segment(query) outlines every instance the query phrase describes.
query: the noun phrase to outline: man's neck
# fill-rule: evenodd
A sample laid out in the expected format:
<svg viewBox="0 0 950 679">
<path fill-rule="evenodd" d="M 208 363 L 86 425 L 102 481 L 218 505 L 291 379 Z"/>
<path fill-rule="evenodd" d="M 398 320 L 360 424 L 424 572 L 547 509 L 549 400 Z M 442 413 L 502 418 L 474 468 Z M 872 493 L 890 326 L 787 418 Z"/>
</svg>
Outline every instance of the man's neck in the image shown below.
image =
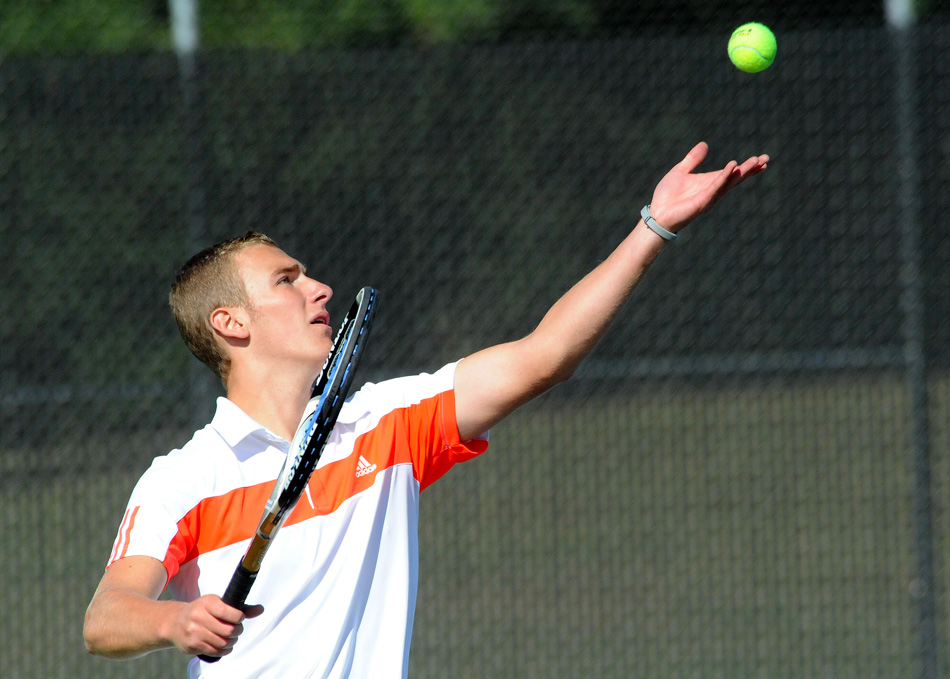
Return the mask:
<svg viewBox="0 0 950 679">
<path fill-rule="evenodd" d="M 312 379 L 286 376 L 282 378 L 271 375 L 264 379 L 232 374 L 229 380 L 226 396 L 248 415 L 274 433 L 288 440 L 292 440 L 309 398 Z"/>
</svg>

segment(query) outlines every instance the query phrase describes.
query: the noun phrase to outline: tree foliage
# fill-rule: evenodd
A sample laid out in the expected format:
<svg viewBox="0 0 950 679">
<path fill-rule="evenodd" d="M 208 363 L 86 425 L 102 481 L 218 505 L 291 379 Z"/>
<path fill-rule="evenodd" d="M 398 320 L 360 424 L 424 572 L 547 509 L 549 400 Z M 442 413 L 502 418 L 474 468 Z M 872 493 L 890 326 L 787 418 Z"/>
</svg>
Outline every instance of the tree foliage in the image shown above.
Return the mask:
<svg viewBox="0 0 950 679">
<path fill-rule="evenodd" d="M 458 0 L 197 0 L 202 44 L 207 48 L 253 47 L 294 51 L 315 47 L 498 41 L 516 36 L 564 36 L 581 37 L 595 33 L 629 33 L 656 30 L 667 32 L 726 30 L 732 25 L 753 19 L 790 28 L 840 24 L 880 24 L 883 20 L 882 0 L 830 0 L 820 3 L 783 3 L 776 0 Z M 170 48 L 169 23 L 169 0 L 3 0 L 0 4 L 0 54 L 73 53 L 136 51 Z M 920 12 L 926 16 L 943 14 L 950 0 L 916 0 Z"/>
</svg>

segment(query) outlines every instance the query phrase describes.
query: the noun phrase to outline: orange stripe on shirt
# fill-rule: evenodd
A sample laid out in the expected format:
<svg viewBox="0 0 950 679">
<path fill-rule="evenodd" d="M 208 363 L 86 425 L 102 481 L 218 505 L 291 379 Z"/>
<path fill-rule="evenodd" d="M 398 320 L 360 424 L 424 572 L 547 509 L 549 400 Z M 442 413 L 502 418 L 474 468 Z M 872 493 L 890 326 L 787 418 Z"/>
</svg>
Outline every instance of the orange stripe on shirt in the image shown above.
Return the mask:
<svg viewBox="0 0 950 679">
<path fill-rule="evenodd" d="M 346 501 L 371 487 L 380 472 L 398 464 L 412 464 L 414 475 L 423 490 L 447 472 L 454 464 L 471 458 L 487 449 L 487 441 L 459 442 L 455 414 L 454 392 L 448 391 L 431 397 L 411 406 L 394 410 L 384 415 L 373 429 L 357 437 L 353 450 L 346 458 L 324 465 L 315 471 L 308 484 L 309 493 L 304 492 L 285 524 L 289 525 L 334 512 Z M 267 501 L 273 489 L 274 481 L 236 489 L 223 495 L 204 499 L 178 522 L 178 531 L 169 546 L 164 562 L 169 578 L 174 577 L 181 565 L 202 554 L 249 539 L 254 535 Z M 358 475 L 361 456 L 367 461 L 372 471 Z M 430 454 L 433 443 L 439 439 L 448 443 Z M 441 408 L 441 417 L 434 421 L 434 411 Z"/>
<path fill-rule="evenodd" d="M 107 566 L 114 562 L 121 545 L 123 532 L 131 510 L 130 509 L 126 509 L 114 542 L 113 549 L 107 562 Z"/>
<path fill-rule="evenodd" d="M 128 550 L 130 541 L 131 533 L 135 523 L 135 518 L 140 508 L 141 507 L 137 506 L 127 511 L 117 537 L 113 552 L 113 556 L 110 559 L 109 564 L 125 556 Z"/>
</svg>

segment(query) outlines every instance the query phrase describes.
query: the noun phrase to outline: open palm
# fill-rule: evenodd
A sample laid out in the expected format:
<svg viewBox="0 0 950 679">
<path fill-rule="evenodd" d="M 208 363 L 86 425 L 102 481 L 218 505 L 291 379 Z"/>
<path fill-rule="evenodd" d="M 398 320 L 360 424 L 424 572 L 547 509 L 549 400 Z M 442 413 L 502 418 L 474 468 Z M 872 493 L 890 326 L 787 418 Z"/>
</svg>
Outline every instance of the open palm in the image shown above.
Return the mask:
<svg viewBox="0 0 950 679">
<path fill-rule="evenodd" d="M 746 179 L 766 169 L 769 155 L 752 156 L 741 164 L 733 160 L 720 170 L 700 173 L 694 172 L 708 155 L 708 144 L 700 141 L 686 156 L 664 176 L 655 189 L 651 204 L 651 211 L 658 224 L 675 233 L 684 227 L 696 217 L 708 209 L 726 193 Z"/>
</svg>

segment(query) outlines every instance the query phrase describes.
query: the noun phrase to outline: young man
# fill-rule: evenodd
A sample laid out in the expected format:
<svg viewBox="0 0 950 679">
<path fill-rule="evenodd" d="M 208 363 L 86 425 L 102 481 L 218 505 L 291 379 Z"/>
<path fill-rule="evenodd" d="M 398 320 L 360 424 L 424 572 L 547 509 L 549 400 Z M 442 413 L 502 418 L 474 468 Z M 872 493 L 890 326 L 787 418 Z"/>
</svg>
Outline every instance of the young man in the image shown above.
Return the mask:
<svg viewBox="0 0 950 679">
<path fill-rule="evenodd" d="M 238 611 L 219 599 L 256 526 L 309 396 L 309 389 L 331 346 L 332 332 L 326 308 L 332 289 L 307 275 L 306 268 L 261 234 L 248 234 L 200 252 L 181 269 L 171 292 L 171 304 L 189 349 L 221 376 L 228 398 L 219 400 L 214 420 L 181 449 L 156 460 L 134 489 L 111 558 L 86 614 L 85 639 L 90 652 L 113 658 L 128 658 L 171 646 L 185 653 L 223 656 L 213 665 L 192 658 L 189 677 L 406 677 L 418 573 L 417 527 L 418 493 L 454 465 L 487 449 L 486 431 L 518 407 L 571 375 L 596 343 L 668 240 L 735 185 L 765 169 L 769 157 L 762 155 L 707 173 L 695 173 L 708 151 L 701 142 L 658 183 L 651 202 L 652 217 L 640 221 L 613 253 L 558 301 L 529 336 L 486 349 L 433 373 L 367 385 L 347 401 L 308 489 L 269 552 L 249 599 L 261 603 Z M 174 600 L 157 599 L 167 586 Z"/>
</svg>

